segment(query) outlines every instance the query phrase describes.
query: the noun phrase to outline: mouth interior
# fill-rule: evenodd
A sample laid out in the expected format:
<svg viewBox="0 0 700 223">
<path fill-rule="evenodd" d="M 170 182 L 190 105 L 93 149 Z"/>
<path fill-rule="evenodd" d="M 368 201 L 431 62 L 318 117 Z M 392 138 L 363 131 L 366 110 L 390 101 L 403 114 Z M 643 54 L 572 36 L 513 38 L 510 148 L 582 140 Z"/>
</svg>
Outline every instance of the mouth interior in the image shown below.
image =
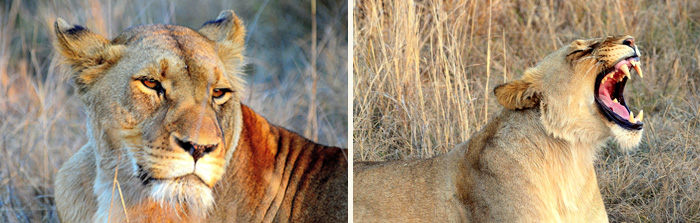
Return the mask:
<svg viewBox="0 0 700 223">
<path fill-rule="evenodd" d="M 595 100 L 603 115 L 607 117 L 608 119 L 625 128 L 635 130 L 641 129 L 643 124 L 642 121 L 643 115 L 639 114 L 635 117 L 626 104 L 623 93 L 626 82 L 631 78 L 630 71 L 635 71 L 640 74 L 640 68 L 639 57 L 633 56 L 622 60 L 609 69 L 600 73 L 596 79 L 595 96 Z"/>
</svg>

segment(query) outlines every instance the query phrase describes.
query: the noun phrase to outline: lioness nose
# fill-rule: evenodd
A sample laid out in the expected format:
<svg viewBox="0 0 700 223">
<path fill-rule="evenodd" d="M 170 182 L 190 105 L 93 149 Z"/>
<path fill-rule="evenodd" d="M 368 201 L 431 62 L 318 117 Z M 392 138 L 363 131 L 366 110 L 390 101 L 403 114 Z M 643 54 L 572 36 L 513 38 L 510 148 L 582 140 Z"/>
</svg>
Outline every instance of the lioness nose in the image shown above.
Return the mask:
<svg viewBox="0 0 700 223">
<path fill-rule="evenodd" d="M 175 137 L 175 139 L 177 146 L 188 152 L 193 158 L 195 163 L 196 161 L 202 157 L 216 149 L 218 145 L 217 144 L 209 145 L 201 145 L 194 143 L 190 141 L 183 140 L 177 137 Z"/>
<path fill-rule="evenodd" d="M 624 45 L 631 46 L 629 47 L 634 47 L 634 38 L 629 38 L 625 39 L 622 43 Z"/>
</svg>

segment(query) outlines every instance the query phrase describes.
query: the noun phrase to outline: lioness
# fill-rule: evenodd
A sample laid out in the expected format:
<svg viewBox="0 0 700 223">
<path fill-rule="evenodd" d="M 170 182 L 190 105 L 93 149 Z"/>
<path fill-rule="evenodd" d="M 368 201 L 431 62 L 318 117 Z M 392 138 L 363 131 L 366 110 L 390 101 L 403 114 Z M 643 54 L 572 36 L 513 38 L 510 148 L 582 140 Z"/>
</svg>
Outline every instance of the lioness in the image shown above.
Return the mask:
<svg viewBox="0 0 700 223">
<path fill-rule="evenodd" d="M 172 25 L 145 25 L 128 29 L 111 41 L 80 26 L 73 26 L 60 19 L 55 23 L 56 47 L 73 69 L 71 73 L 81 98 L 87 107 L 89 141 L 62 167 L 55 178 L 55 204 L 62 222 L 336 222 L 347 221 L 347 150 L 316 144 L 292 132 L 270 124 L 262 117 L 240 102 L 242 83 L 240 76 L 243 59 L 245 28 L 232 11 L 223 11 L 217 19 L 205 23 L 199 31 Z"/>
<path fill-rule="evenodd" d="M 574 41 L 551 54 L 534 67 L 526 70 L 522 78 L 496 87 L 494 91 L 498 101 L 505 108 L 468 141 L 459 145 L 448 153 L 425 160 L 368 163 L 360 162 L 354 164 L 354 219 L 358 222 L 608 222 L 601 195 L 598 188 L 593 163 L 599 150 L 608 138 L 614 138 L 623 149 L 635 148 L 641 140 L 643 112 L 636 116 L 627 107 L 623 93 L 626 82 L 632 78 L 629 70 L 634 69 L 641 78 L 640 53 L 631 36 L 612 36 L 603 38 Z"/>
</svg>

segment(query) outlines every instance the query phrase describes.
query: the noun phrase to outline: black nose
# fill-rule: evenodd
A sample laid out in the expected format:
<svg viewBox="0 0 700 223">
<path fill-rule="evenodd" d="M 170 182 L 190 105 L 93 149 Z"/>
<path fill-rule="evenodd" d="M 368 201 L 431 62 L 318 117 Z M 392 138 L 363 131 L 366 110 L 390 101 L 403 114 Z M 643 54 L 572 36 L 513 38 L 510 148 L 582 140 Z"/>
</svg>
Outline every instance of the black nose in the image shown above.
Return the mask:
<svg viewBox="0 0 700 223">
<path fill-rule="evenodd" d="M 622 43 L 624 45 L 631 46 L 629 47 L 634 47 L 634 38 L 627 38 L 629 39 L 625 39 Z"/>
<path fill-rule="evenodd" d="M 182 140 L 176 137 L 175 136 L 175 140 L 178 146 L 189 153 L 193 158 L 195 163 L 196 161 L 202 157 L 207 154 L 214 150 L 217 146 L 216 144 L 212 145 L 201 145 L 188 141 Z"/>
</svg>

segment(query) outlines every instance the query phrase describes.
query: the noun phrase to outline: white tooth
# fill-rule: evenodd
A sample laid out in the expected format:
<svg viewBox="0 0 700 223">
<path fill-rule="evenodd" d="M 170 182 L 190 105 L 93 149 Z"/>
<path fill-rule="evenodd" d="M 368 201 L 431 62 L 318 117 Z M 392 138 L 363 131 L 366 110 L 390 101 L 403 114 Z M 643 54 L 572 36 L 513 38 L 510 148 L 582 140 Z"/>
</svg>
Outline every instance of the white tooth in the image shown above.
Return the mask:
<svg viewBox="0 0 700 223">
<path fill-rule="evenodd" d="M 617 99 L 613 99 L 613 102 L 620 104 L 619 103 Z"/>
<path fill-rule="evenodd" d="M 631 76 L 629 72 L 629 69 L 626 64 L 623 64 L 620 68 L 620 69 L 625 75 L 626 76 L 631 80 Z"/>
<path fill-rule="evenodd" d="M 640 110 L 639 113 L 638 118 L 637 116 L 637 120 L 640 122 L 643 122 L 643 110 Z"/>
<path fill-rule="evenodd" d="M 634 68 L 640 77 L 643 78 L 643 74 L 641 69 L 640 62 L 637 61 L 636 63 L 637 63 L 635 67 L 634 65 Z"/>
<path fill-rule="evenodd" d="M 612 72 L 610 73 L 607 75 L 606 75 L 605 79 L 607 80 L 609 79 L 613 79 L 614 81 L 615 73 L 616 72 Z"/>
<path fill-rule="evenodd" d="M 634 123 L 636 122 L 634 117 L 633 112 L 630 111 L 629 117 L 628 120 L 630 123 Z"/>
</svg>

